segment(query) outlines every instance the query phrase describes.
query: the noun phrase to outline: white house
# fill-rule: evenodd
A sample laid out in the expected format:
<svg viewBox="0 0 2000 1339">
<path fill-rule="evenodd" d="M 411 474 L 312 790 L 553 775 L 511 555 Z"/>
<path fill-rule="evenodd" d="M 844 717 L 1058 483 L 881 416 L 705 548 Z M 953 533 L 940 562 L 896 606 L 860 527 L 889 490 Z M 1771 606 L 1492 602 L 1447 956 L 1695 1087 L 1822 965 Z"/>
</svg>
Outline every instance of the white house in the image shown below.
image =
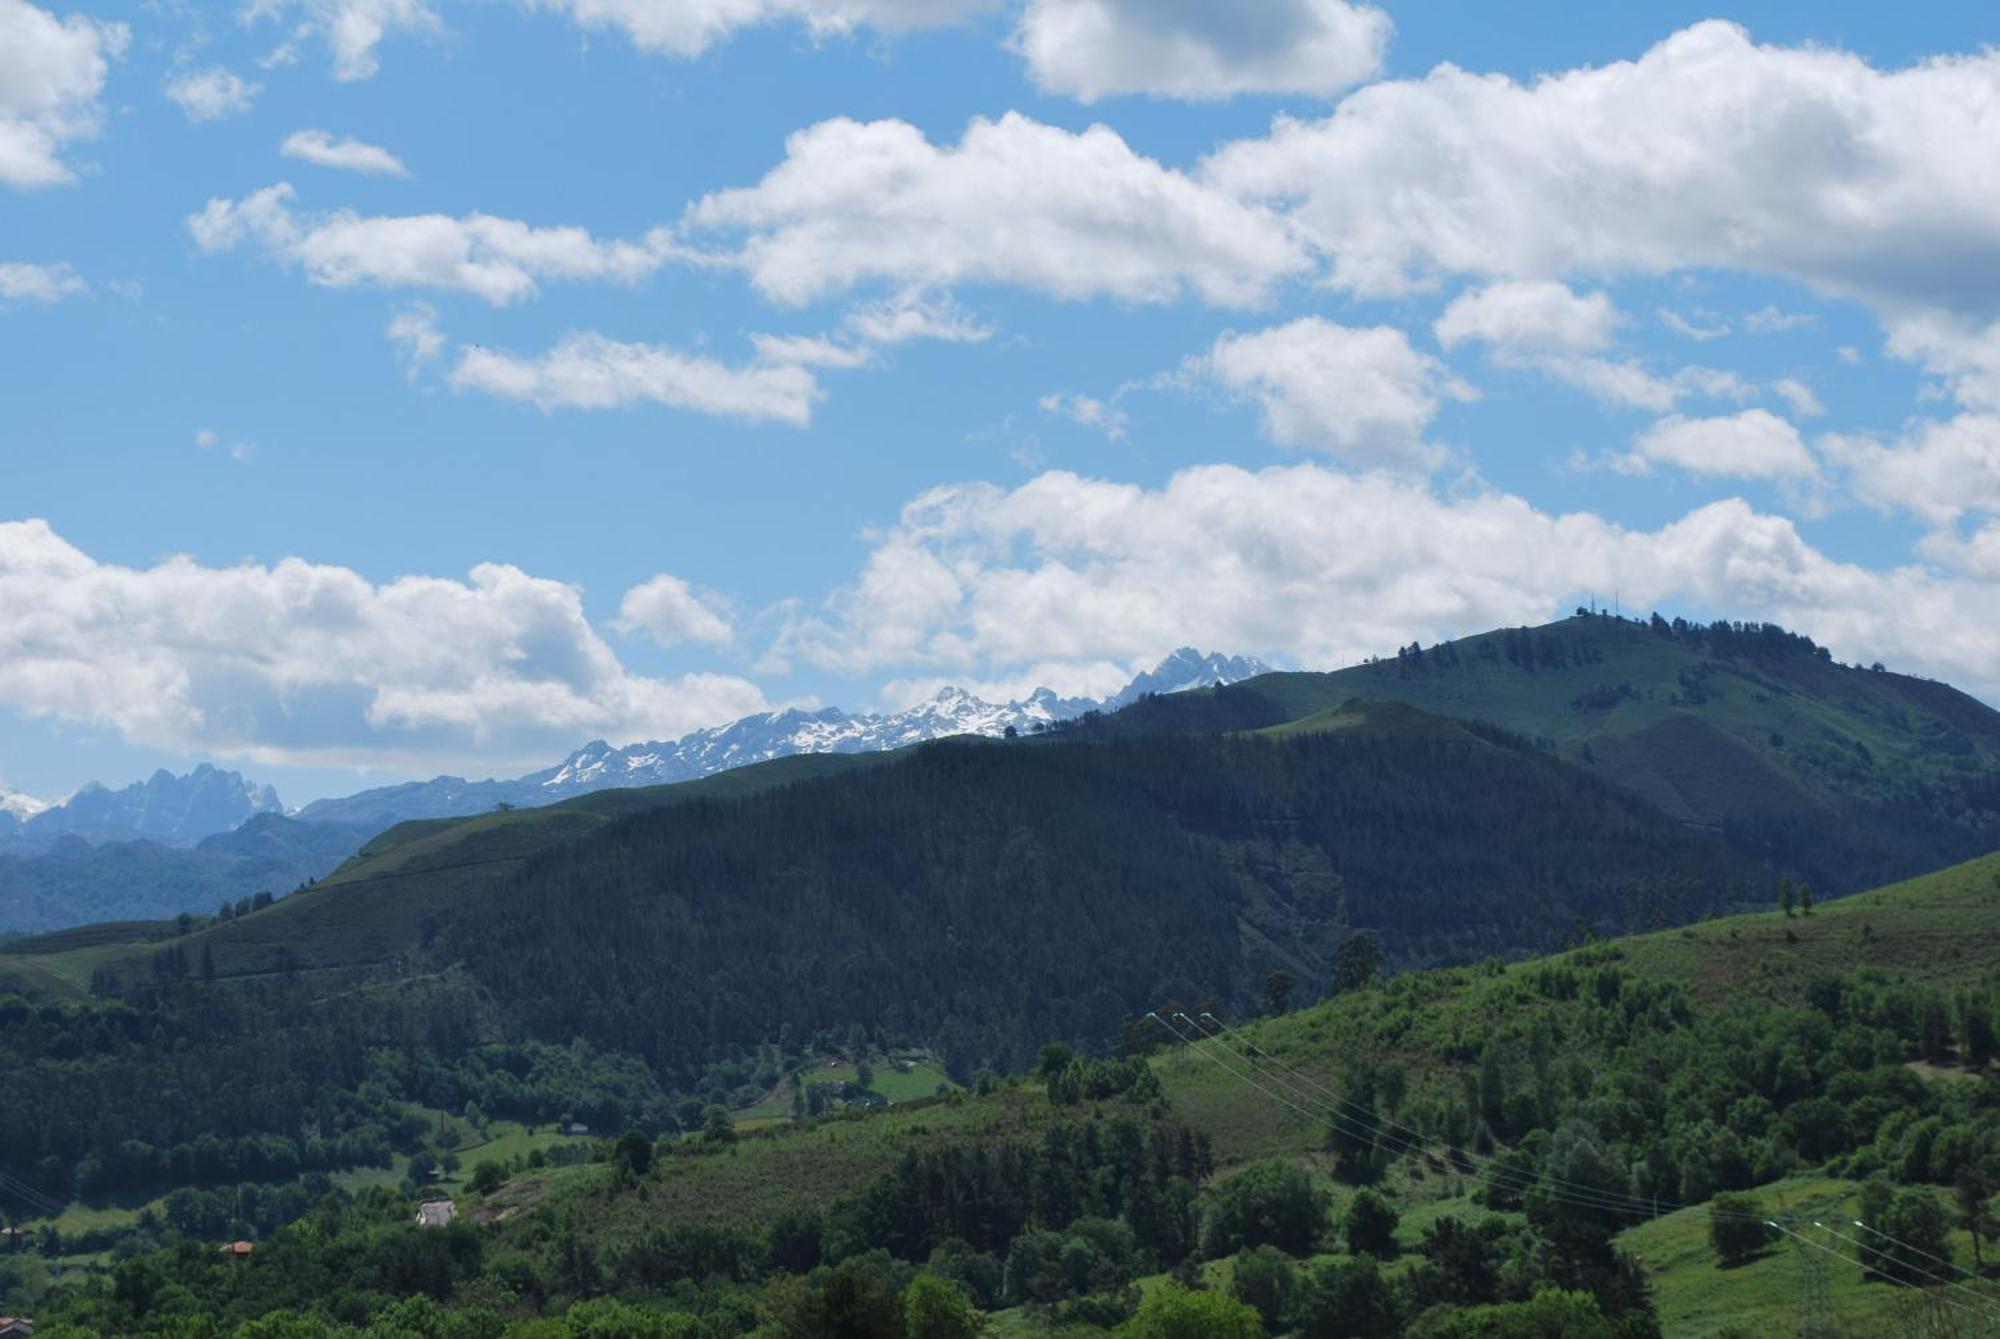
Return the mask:
<svg viewBox="0 0 2000 1339">
<path fill-rule="evenodd" d="M 441 1228 L 452 1222 L 456 1215 L 455 1202 L 450 1200 L 435 1200 L 420 1203 L 415 1221 L 417 1226 L 427 1228 Z"/>
</svg>

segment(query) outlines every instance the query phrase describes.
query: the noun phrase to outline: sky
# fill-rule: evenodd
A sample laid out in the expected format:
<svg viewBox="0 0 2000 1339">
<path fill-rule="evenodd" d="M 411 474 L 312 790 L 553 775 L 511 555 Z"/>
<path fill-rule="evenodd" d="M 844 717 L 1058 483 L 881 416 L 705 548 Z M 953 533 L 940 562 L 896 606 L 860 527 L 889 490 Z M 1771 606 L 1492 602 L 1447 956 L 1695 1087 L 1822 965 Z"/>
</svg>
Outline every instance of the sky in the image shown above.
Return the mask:
<svg viewBox="0 0 2000 1339">
<path fill-rule="evenodd" d="M 955 683 L 994 697 L 1107 692 L 1182 644 L 1324 669 L 1407 644 L 1558 617 L 1580 604 L 1785 623 L 1852 663 L 1882 662 L 2000 702 L 2000 62 L 1982 5 L 1365 5 L 1329 0 L 250 0 L 248 4 L 0 0 L 0 786 L 42 797 L 208 759 L 274 782 L 289 803 L 413 776 L 520 774 L 593 739 L 656 740 L 785 704 L 900 708 Z"/>
</svg>

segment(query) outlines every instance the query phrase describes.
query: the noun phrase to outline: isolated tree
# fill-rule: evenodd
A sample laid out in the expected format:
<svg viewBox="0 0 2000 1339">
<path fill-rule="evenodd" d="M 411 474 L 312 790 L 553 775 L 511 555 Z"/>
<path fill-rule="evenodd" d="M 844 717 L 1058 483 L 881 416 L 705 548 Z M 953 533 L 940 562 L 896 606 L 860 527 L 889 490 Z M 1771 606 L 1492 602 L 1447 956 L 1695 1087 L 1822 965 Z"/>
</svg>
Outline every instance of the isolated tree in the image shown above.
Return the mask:
<svg viewBox="0 0 2000 1339">
<path fill-rule="evenodd" d="M 726 1145 L 734 1142 L 736 1138 L 735 1126 L 727 1109 L 719 1104 L 711 1105 L 703 1111 L 702 1140 L 711 1145 Z"/>
<path fill-rule="evenodd" d="M 483 1160 L 475 1166 L 470 1181 L 470 1188 L 482 1196 L 490 1195 L 501 1187 L 506 1179 L 506 1171 L 497 1163 L 490 1160 Z"/>
<path fill-rule="evenodd" d="M 1265 1012 L 1271 1015 L 1279 1015 L 1287 1012 L 1290 996 L 1296 981 L 1290 973 L 1281 968 L 1272 971 L 1266 979 L 1264 986 Z"/>
<path fill-rule="evenodd" d="M 1340 991 L 1358 991 L 1373 985 L 1384 961 L 1384 955 L 1375 940 L 1364 932 L 1354 932 L 1344 938 L 1336 951 L 1335 978 Z"/>
<path fill-rule="evenodd" d="M 614 1162 L 623 1174 L 634 1179 L 645 1176 L 650 1168 L 653 1156 L 653 1141 L 643 1130 L 632 1127 L 619 1136 L 614 1148 Z"/>
<path fill-rule="evenodd" d="M 1709 1239 L 1722 1265 L 1728 1267 L 1740 1265 L 1753 1258 L 1771 1243 L 1772 1231 L 1765 1222 L 1762 1210 L 1749 1196 L 1724 1192 L 1715 1196 L 1710 1203 Z"/>
<path fill-rule="evenodd" d="M 1799 907 L 1802 915 L 1809 917 L 1812 913 L 1813 900 L 1812 891 L 1809 884 L 1802 881 L 1798 888 Z"/>
<path fill-rule="evenodd" d="M 1795 887 L 1790 877 L 1786 876 L 1781 879 L 1779 895 L 1779 905 L 1785 916 L 1789 919 L 1795 915 L 1797 896 Z"/>
<path fill-rule="evenodd" d="M 872 1090 L 875 1074 L 872 1064 L 865 1059 L 858 1062 L 856 1069 L 856 1086 L 863 1091 Z"/>
</svg>

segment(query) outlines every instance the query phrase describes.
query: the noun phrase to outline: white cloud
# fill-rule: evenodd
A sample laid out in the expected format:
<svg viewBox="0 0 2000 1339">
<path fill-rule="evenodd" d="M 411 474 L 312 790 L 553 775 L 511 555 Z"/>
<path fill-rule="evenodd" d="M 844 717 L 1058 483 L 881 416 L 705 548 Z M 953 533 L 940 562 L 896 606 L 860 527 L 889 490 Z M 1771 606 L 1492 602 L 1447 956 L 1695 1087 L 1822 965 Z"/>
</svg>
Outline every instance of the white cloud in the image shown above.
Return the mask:
<svg viewBox="0 0 2000 1339">
<path fill-rule="evenodd" d="M 180 106 L 190 121 L 206 122 L 248 112 L 262 87 L 246 80 L 224 67 L 214 66 L 203 69 L 183 72 L 172 77 L 165 86 L 166 95 Z"/>
<path fill-rule="evenodd" d="M 1129 424 L 1127 414 L 1113 402 L 1075 392 L 1056 392 L 1042 396 L 1038 403 L 1042 411 L 1058 415 L 1082 426 L 1098 430 L 1111 440 L 1122 440 L 1126 436 Z"/>
<path fill-rule="evenodd" d="M 18 262 L 0 262 L 0 304 L 22 301 L 52 303 L 88 291 L 88 286 L 68 263 L 38 264 Z"/>
<path fill-rule="evenodd" d="M 984 484 L 948 486 L 919 495 L 877 542 L 859 579 L 787 627 L 782 649 L 832 669 L 857 673 L 893 665 L 1020 682 L 1025 667 L 1147 659 L 1180 645 L 1223 646 L 1310 666 L 1343 665 L 1398 644 L 1547 619 L 1568 609 L 1587 591 L 1621 590 L 1630 608 L 1657 604 L 1775 619 L 1828 643 L 1842 659 L 1884 660 L 1991 694 L 2000 688 L 2000 623 L 1991 618 L 2000 584 L 1942 577 L 1914 568 L 1877 572 L 1832 560 L 1804 541 L 1791 521 L 1732 499 L 1704 506 L 1654 531 L 1626 529 L 1589 513 L 1550 514 L 1504 492 L 1444 497 L 1419 482 L 1381 474 L 1359 476 L 1309 463 L 1254 472 L 1225 464 L 1185 469 L 1157 490 L 1051 471 L 1011 490 Z"/>
<path fill-rule="evenodd" d="M 292 209 L 296 193 L 288 183 L 280 183 L 237 201 L 217 197 L 186 221 L 192 237 L 203 251 L 224 251 L 250 241 L 282 261 L 301 265 L 311 282 L 332 287 L 365 285 L 465 291 L 498 305 L 531 297 L 543 280 L 637 283 L 663 265 L 674 248 L 664 232 L 657 229 L 642 241 L 601 241 L 578 227 L 533 227 L 523 222 L 477 213 L 460 218 L 441 214 L 366 217 L 347 210 L 303 216 Z"/>
<path fill-rule="evenodd" d="M 1717 321 L 1708 325 L 1702 325 L 1679 312 L 1669 308 L 1662 307 L 1657 309 L 1657 314 L 1662 323 L 1676 333 L 1699 342 L 1704 342 L 1726 336 L 1731 332 L 1727 322 Z"/>
<path fill-rule="evenodd" d="M 1919 543 L 1920 551 L 1932 561 L 1980 579 L 2000 583 L 2000 521 L 1988 523 L 1967 539 L 1949 530 L 1936 531 Z"/>
<path fill-rule="evenodd" d="M 996 121 L 974 119 L 956 146 L 936 146 L 905 121 L 827 120 L 790 136 L 785 159 L 756 185 L 709 194 L 688 209 L 688 224 L 740 238 L 735 259 L 765 296 L 798 304 L 872 282 L 940 289 L 966 283 L 1014 284 L 1070 299 L 1109 297 L 1130 302 L 1165 302 L 1190 292 L 1206 301 L 1238 306 L 1260 301 L 1276 280 L 1305 271 L 1309 260 L 1280 219 L 1138 154 L 1104 125 L 1074 133 L 1011 113 Z"/>
<path fill-rule="evenodd" d="M 1788 405 L 1796 416 L 1806 418 L 1823 416 L 1826 411 L 1818 396 L 1809 385 L 1795 377 L 1783 377 L 1772 383 L 1772 388 Z"/>
<path fill-rule="evenodd" d="M 687 582 L 670 574 L 662 573 L 627 591 L 621 602 L 616 628 L 626 632 L 644 631 L 663 649 L 691 641 L 725 646 L 733 640 L 734 632 L 727 609 L 715 596 L 694 590 Z"/>
<path fill-rule="evenodd" d="M 280 150 L 283 155 L 328 168 L 370 174 L 406 177 L 410 174 L 404 164 L 387 149 L 348 137 L 335 138 L 323 129 L 305 129 L 293 133 L 284 140 Z"/>
<path fill-rule="evenodd" d="M 789 21 L 802 22 L 816 37 L 843 35 L 863 26 L 890 33 L 911 29 L 950 26 L 999 7 L 1000 0 L 529 0 L 535 7 L 564 13 L 581 28 L 621 30 L 640 50 L 683 58 L 697 57 L 742 29 Z"/>
<path fill-rule="evenodd" d="M 1194 100 L 1215 100 L 1248 93 L 1332 95 L 1379 72 L 1394 25 L 1380 9 L 1339 0 L 1238 0 L 1225 4 L 1192 0 L 1029 0 L 1014 41 L 1040 89 L 1089 101 L 1135 93 Z"/>
<path fill-rule="evenodd" d="M 1909 305 L 1995 314 L 2000 286 L 1974 277 L 2000 273 L 2000 180 L 1992 171 L 1992 116 L 2000 91 L 2000 51 L 1933 60 L 1886 73 L 1833 48 L 1757 46 L 1734 24 L 1706 21 L 1670 36 L 1639 58 L 1520 82 L 1442 65 L 1422 79 L 1375 83 L 1352 94 L 1322 121 L 1279 119 L 1268 137 L 1227 146 L 1204 165 L 1203 180 L 1243 198 L 1280 202 L 1332 262 L 1335 283 L 1369 296 L 1401 293 L 1451 274 L 1540 279 L 1713 267 L 1786 276 L 1887 309 Z"/>
<path fill-rule="evenodd" d="M 1317 317 L 1307 317 L 1250 334 L 1229 333 L 1219 338 L 1200 366 L 1227 388 L 1260 406 L 1266 435 L 1280 444 L 1329 452 L 1357 460 L 1429 467 L 1442 461 L 1443 452 L 1423 439 L 1444 398 L 1470 398 L 1475 394 L 1433 357 L 1414 349 L 1402 331 L 1388 326 L 1357 328 L 1341 326 Z"/>
<path fill-rule="evenodd" d="M 25 0 L 0 0 L 0 184 L 26 189 L 72 182 L 76 175 L 60 156 L 68 143 L 96 136 L 103 112 L 99 101 L 111 61 L 123 55 L 130 33 L 124 24 L 98 22 L 76 13 L 61 19 Z"/>
<path fill-rule="evenodd" d="M 754 363 L 739 367 L 657 345 L 620 342 L 593 332 L 570 333 L 539 358 L 524 358 L 481 347 L 465 348 L 449 379 L 454 388 L 531 402 L 547 411 L 560 408 L 607 409 L 650 403 L 752 422 L 776 422 L 805 427 L 821 392 L 812 371 L 796 363 Z"/>
<path fill-rule="evenodd" d="M 1706 418 L 1667 417 L 1638 434 L 1632 452 L 1613 461 L 1615 467 L 1630 473 L 1650 473 L 1655 465 L 1670 465 L 1703 476 L 1797 481 L 1818 479 L 1819 468 L 1794 425 L 1759 407 L 1732 415 Z"/>
<path fill-rule="evenodd" d="M 887 299 L 860 304 L 848 313 L 845 324 L 858 336 L 876 345 L 894 345 L 922 339 L 954 343 L 979 343 L 991 337 L 991 328 L 980 325 L 971 312 L 947 297 L 915 291 L 907 291 Z"/>
<path fill-rule="evenodd" d="M 418 302 L 399 309 L 393 315 L 386 332 L 413 379 L 422 368 L 436 361 L 445 350 L 446 340 L 438 325 L 435 308 L 427 303 Z"/>
<path fill-rule="evenodd" d="M 846 370 L 866 366 L 874 360 L 875 351 L 867 346 L 844 343 L 821 336 L 760 334 L 751 335 L 751 341 L 762 362 L 779 365 L 789 364 L 805 367 L 823 367 Z"/>
<path fill-rule="evenodd" d="M 1782 333 L 1814 324 L 1817 318 L 1813 314 L 1782 311 L 1771 304 L 1747 314 L 1743 322 L 1745 329 L 1753 333 Z"/>
<path fill-rule="evenodd" d="M 1562 353 L 1572 354 L 1596 351 L 1609 345 L 1622 319 L 1607 293 L 1599 291 L 1580 296 L 1563 283 L 1551 280 L 1497 282 L 1460 295 L 1447 306 L 1434 325 L 1434 334 L 1447 350 L 1473 339 L 1491 345 L 1499 355 L 1516 358 Z"/>
<path fill-rule="evenodd" d="M 1965 413 L 1949 419 L 1919 421 L 1899 439 L 1884 441 L 1853 434 L 1827 435 L 1820 445 L 1829 458 L 1847 469 L 1852 490 L 1862 501 L 1884 508 L 1906 510 L 1936 526 L 1948 525 L 1973 511 L 2000 515 L 2000 413 Z"/>
<path fill-rule="evenodd" d="M 61 539 L 44 521 L 0 524 L 0 660 L 0 702 L 30 716 L 108 727 L 141 746 L 285 763 L 397 765 L 413 769 L 525 767 L 595 734 L 618 740 L 664 737 L 766 708 L 761 692 L 745 680 L 705 673 L 663 680 L 629 673 L 586 618 L 578 588 L 500 564 L 481 564 L 464 581 L 411 575 L 377 585 L 351 570 L 297 560 L 216 568 L 179 556 L 144 569 L 100 562 Z"/>
<path fill-rule="evenodd" d="M 401 33 L 437 33 L 443 30 L 442 20 L 428 0 L 246 0 L 242 12 L 247 21 L 265 18 L 289 21 L 292 37 L 266 60 L 267 65 L 288 64 L 295 56 L 297 39 L 321 37 L 332 51 L 334 77 L 344 82 L 371 78 L 379 68 L 378 46 L 387 37 Z"/>
<path fill-rule="evenodd" d="M 1495 361 L 1502 366 L 1534 369 L 1583 390 L 1608 405 L 1665 412 L 1689 395 L 1743 399 L 1755 392 L 1733 373 L 1697 366 L 1684 367 L 1670 376 L 1657 375 L 1631 360 L 1615 360 L 1599 354 L 1610 345 L 1623 318 L 1603 290 L 1581 295 L 1556 279 L 1499 281 L 1459 295 L 1444 310 L 1432 328 L 1441 345 L 1450 350 L 1475 340 L 1489 346 Z"/>
</svg>

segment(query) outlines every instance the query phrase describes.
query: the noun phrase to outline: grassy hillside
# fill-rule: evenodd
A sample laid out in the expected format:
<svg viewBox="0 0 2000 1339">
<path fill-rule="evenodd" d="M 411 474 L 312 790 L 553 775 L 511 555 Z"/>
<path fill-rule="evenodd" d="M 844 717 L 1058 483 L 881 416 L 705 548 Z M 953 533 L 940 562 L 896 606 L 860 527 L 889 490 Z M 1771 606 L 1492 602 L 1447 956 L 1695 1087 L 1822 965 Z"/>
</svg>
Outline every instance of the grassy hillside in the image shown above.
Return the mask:
<svg viewBox="0 0 2000 1339">
<path fill-rule="evenodd" d="M 1286 1088 L 1230 1072 L 1242 1059 L 1209 1046 L 1169 1046 L 1151 1060 L 1172 1118 L 1209 1138 L 1222 1181 L 1259 1159 L 1278 1157 L 1304 1167 L 1342 1219 L 1357 1191 L 1332 1177 L 1326 1130 L 1310 1092 L 1350 1093 L 1356 1059 L 1402 1070 L 1410 1088 L 1396 1112 L 1405 1124 L 1425 1125 L 1429 1103 L 1456 1093 L 1472 1078 L 1483 1037 L 1523 1038 L 1539 1027 L 1578 1028 L 1589 1003 L 1546 994 L 1550 974 L 1616 972 L 1628 1000 L 1643 990 L 1687 993 L 1694 1028 L 1763 1004 L 1802 1008 L 1806 983 L 1856 973 L 1887 987 L 1952 988 L 1994 983 L 2000 956 L 2000 854 L 1793 917 L 1760 914 L 1717 919 L 1694 929 L 1628 937 L 1502 968 L 1421 973 L 1241 1028 L 1230 1044 L 1310 1086 Z M 720 1155 L 670 1157 L 637 1197 L 600 1165 L 538 1175 L 497 1198 L 525 1234 L 552 1220 L 601 1223 L 607 1252 L 665 1222 L 754 1231 L 804 1204 L 822 1208 L 862 1192 L 917 1150 L 1037 1141 L 1073 1116 L 1031 1084 L 1012 1084 L 993 1093 L 762 1130 Z M 1663 1332 L 1670 1337 L 1789 1332 L 1797 1323 L 1800 1260 L 1782 1240 L 1738 1267 L 1720 1267 L 1708 1239 L 1708 1209 L 1697 1203 L 1624 1228 L 1618 1243 L 1637 1257 L 1656 1298 Z M 1407 1253 L 1421 1247 L 1425 1229 L 1447 1215 L 1474 1222 L 1492 1213 L 1475 1195 L 1489 1149 L 1458 1168 L 1436 1157 L 1395 1158 L 1379 1185 L 1402 1213 L 1397 1235 Z M 1900 1331 L 1915 1304 L 1908 1290 L 1863 1278 L 1852 1245 L 1815 1234 L 1842 1257 L 1829 1260 L 1828 1278 L 1839 1333 L 1856 1337 Z M 1752 1192 L 1763 1211 L 1814 1215 L 1853 1236 L 1861 1182 L 1801 1165 Z M 999 1318 L 1000 1332 L 1045 1335 L 1060 1330 L 1034 1313 L 1011 1311 Z M 1615 1066 L 1619 1052 L 1579 1033 L 1570 1044 L 1579 1063 Z M 1967 1082 L 1972 1076 L 1951 1060 L 1927 1069 L 1923 1084 Z M 1971 1266 L 1971 1239 L 1957 1229 L 1947 1239 L 1958 1262 Z M 1098 1119 L 1117 1117 L 1115 1101 L 1098 1109 Z"/>
<path fill-rule="evenodd" d="M 1720 830 L 1772 854 L 1828 891 L 1853 891 L 2000 847 L 2000 713 L 1948 686 L 1908 676 L 1836 664 L 1810 642 L 1775 629 L 1736 630 L 1580 616 L 1539 628 L 1499 630 L 1333 672 L 1272 674 L 1225 688 L 1152 699 L 1102 724 L 1099 728 L 1208 730 L 1339 723 L 1341 706 L 1355 700 L 1398 700 L 1439 716 L 1491 722 L 1642 797 L 1679 821 Z"/>
</svg>

